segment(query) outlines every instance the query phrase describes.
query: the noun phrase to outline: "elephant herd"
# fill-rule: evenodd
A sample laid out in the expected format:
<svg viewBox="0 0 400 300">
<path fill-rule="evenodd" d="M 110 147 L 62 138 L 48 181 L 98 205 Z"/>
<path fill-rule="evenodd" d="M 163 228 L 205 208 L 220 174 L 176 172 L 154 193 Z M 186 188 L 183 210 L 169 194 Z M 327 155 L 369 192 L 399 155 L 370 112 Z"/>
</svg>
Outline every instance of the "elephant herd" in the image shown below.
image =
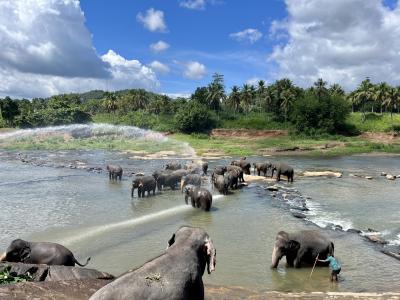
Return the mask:
<svg viewBox="0 0 400 300">
<path fill-rule="evenodd" d="M 205 230 L 195 227 L 183 226 L 176 231 L 168 241 L 167 249 L 159 256 L 147 262 L 140 267 L 126 272 L 93 294 L 90 300 L 123 299 L 204 299 L 204 287 L 202 279 L 205 270 L 210 274 L 216 268 L 216 251 L 213 242 Z M 166 164 L 164 169 L 155 171 L 151 176 L 137 176 L 133 179 L 131 193 L 132 197 L 136 189 L 139 198 L 151 194 L 156 195 L 156 190 L 161 191 L 166 187 L 176 190 L 179 184 L 186 203 L 206 211 L 211 210 L 212 200 L 212 195 L 210 191 L 201 186 L 206 178 L 208 171 L 208 164 L 204 162 L 199 163 L 191 162 L 183 166 L 178 162 L 174 161 Z M 288 266 L 297 268 L 306 265 L 312 265 L 317 259 L 325 259 L 334 253 L 334 243 L 317 230 L 304 230 L 290 233 L 283 231 L 278 232 L 276 236 L 271 259 L 271 268 L 276 268 L 284 255 Z M 71 251 L 60 244 L 44 242 L 29 242 L 18 239 L 12 242 L 4 254 L 0 257 L 0 261 L 17 262 L 36 264 L 60 265 L 73 266 L 77 264 L 84 267 L 89 261 L 90 256 L 83 265 L 77 261 Z M 229 189 L 236 189 L 244 180 L 244 174 L 250 174 L 251 165 L 245 157 L 234 161 L 228 166 L 216 166 L 210 176 L 212 186 L 216 188 L 221 194 L 228 194 Z M 287 177 L 289 182 L 293 182 L 293 168 L 285 164 L 274 164 L 269 162 L 253 163 L 254 171 L 267 176 L 268 170 L 271 170 L 271 178 L 277 171 L 277 181 L 282 174 Z M 107 165 L 110 180 L 121 180 L 123 171 L 121 167 L 116 165 Z M 317 262 L 321 265 L 328 265 L 324 262 Z"/>
</svg>

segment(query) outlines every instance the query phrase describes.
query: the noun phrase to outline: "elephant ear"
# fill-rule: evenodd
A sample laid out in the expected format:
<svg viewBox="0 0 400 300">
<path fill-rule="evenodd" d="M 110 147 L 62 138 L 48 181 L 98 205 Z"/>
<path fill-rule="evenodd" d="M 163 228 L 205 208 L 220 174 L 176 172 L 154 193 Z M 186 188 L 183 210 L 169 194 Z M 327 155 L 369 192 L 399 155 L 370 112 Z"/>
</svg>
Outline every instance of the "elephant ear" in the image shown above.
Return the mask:
<svg viewBox="0 0 400 300">
<path fill-rule="evenodd" d="M 288 249 L 292 250 L 293 251 L 298 251 L 298 250 L 300 247 L 300 243 L 294 240 L 289 240 L 288 243 Z"/>
</svg>

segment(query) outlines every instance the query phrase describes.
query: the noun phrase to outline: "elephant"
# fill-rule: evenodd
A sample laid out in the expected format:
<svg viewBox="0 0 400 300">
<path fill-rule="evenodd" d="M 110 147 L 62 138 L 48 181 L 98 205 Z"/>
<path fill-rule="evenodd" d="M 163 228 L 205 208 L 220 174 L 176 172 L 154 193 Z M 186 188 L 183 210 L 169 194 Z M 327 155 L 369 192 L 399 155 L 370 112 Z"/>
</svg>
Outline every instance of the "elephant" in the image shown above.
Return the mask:
<svg viewBox="0 0 400 300">
<path fill-rule="evenodd" d="M 223 166 L 219 165 L 214 168 L 214 170 L 211 175 L 211 180 L 212 184 L 214 182 L 214 178 L 218 175 L 224 175 L 224 174 L 227 170 L 226 166 Z"/>
<path fill-rule="evenodd" d="M 275 170 L 277 171 L 277 175 L 276 180 L 279 181 L 280 181 L 281 174 L 287 177 L 288 182 L 293 182 L 294 172 L 293 168 L 292 167 L 288 165 L 283 163 L 278 163 L 280 164 L 273 164 L 271 168 L 272 170 L 271 178 L 272 178 Z"/>
<path fill-rule="evenodd" d="M 138 197 L 144 197 L 146 192 L 149 194 L 147 194 L 149 197 L 151 190 L 153 193 L 153 195 L 155 195 L 156 185 L 156 181 L 153 176 L 138 176 L 133 180 L 132 184 L 131 193 L 131 197 L 135 196 L 134 195 L 134 191 L 137 187 L 138 191 Z"/>
<path fill-rule="evenodd" d="M 116 180 L 119 178 L 120 181 L 122 178 L 123 170 L 121 166 L 117 165 L 108 164 L 106 168 L 109 173 L 109 179 Z"/>
<path fill-rule="evenodd" d="M 217 188 L 217 189 L 221 194 L 226 195 L 228 194 L 229 183 L 228 179 L 223 176 L 225 175 L 217 175 L 213 177 L 213 187 Z"/>
<path fill-rule="evenodd" d="M 237 189 L 238 187 L 239 177 L 238 173 L 234 170 L 233 170 L 226 172 L 224 175 L 224 180 L 228 182 L 228 186 L 232 189 Z"/>
<path fill-rule="evenodd" d="M 244 173 L 242 168 L 237 166 L 231 165 L 226 167 L 228 172 L 236 172 L 238 176 L 239 182 L 245 182 L 243 173 Z"/>
<path fill-rule="evenodd" d="M 168 162 L 165 166 L 165 169 L 168 170 L 177 170 L 182 168 L 182 165 L 177 161 L 172 161 Z"/>
<path fill-rule="evenodd" d="M 196 208 L 200 208 L 204 210 L 205 211 L 210 211 L 210 209 L 212 205 L 212 195 L 207 189 L 192 185 L 188 184 L 185 188 L 185 203 L 188 204 L 188 198 L 192 199 L 191 200 L 191 205 Z"/>
<path fill-rule="evenodd" d="M 13 240 L 6 251 L 5 255 L 2 256 L 0 261 L 16 262 L 20 262 L 28 264 L 41 264 L 54 265 L 75 266 L 75 264 L 83 267 L 87 265 L 90 260 L 90 257 L 88 257 L 85 264 L 82 264 L 78 262 L 71 251 L 65 247 L 57 243 L 43 242 L 29 242 L 21 239 Z"/>
<path fill-rule="evenodd" d="M 304 230 L 293 233 L 288 233 L 284 231 L 278 232 L 276 238 L 272 255 L 272 262 L 271 267 L 275 269 L 278 265 L 280 259 L 284 256 L 286 256 L 287 265 L 289 266 L 298 268 L 305 264 L 312 265 L 315 261 L 318 254 L 320 259 L 326 259 L 328 255 L 334 255 L 334 243 L 318 231 L 314 230 Z M 323 265 L 327 265 L 325 262 Z"/>
<path fill-rule="evenodd" d="M 157 181 L 160 176 L 163 175 L 168 175 L 172 173 L 174 171 L 170 170 L 160 170 L 162 171 L 157 170 L 153 172 L 152 175 L 155 179 Z"/>
<path fill-rule="evenodd" d="M 202 167 L 203 175 L 203 176 L 207 176 L 208 168 L 208 162 L 202 162 L 201 167 Z"/>
<path fill-rule="evenodd" d="M 210 237 L 204 230 L 200 228 L 185 226 L 178 229 L 168 241 L 168 247 L 163 254 L 149 261 L 140 267 L 136 269 L 129 271 L 112 282 L 106 285 L 93 294 L 89 300 L 102 300 L 145 299 L 162 300 L 166 299 L 173 300 L 204 300 L 204 288 L 202 277 L 206 268 L 209 274 L 215 270 L 216 262 L 216 250 Z"/>
<path fill-rule="evenodd" d="M 162 174 L 158 177 L 157 182 L 157 188 L 160 192 L 163 188 L 167 186 L 171 188 L 173 191 L 176 188 L 182 177 L 177 174 L 172 173 L 170 174 Z"/>
<path fill-rule="evenodd" d="M 251 165 L 250 163 L 246 161 L 246 157 L 244 157 L 239 160 L 235 160 L 231 162 L 231 165 L 241 167 L 244 173 L 245 174 L 250 175 L 250 171 Z"/>
<path fill-rule="evenodd" d="M 201 185 L 201 176 L 198 174 L 189 174 L 181 178 L 181 192 L 183 193 L 185 186 L 189 184 L 200 187 Z"/>
<path fill-rule="evenodd" d="M 268 169 L 271 168 L 272 168 L 272 166 L 271 162 L 261 162 L 257 163 L 253 163 L 254 171 L 254 176 L 256 172 L 257 169 L 258 175 L 259 177 L 262 171 L 263 172 L 265 177 L 267 177 Z"/>
</svg>

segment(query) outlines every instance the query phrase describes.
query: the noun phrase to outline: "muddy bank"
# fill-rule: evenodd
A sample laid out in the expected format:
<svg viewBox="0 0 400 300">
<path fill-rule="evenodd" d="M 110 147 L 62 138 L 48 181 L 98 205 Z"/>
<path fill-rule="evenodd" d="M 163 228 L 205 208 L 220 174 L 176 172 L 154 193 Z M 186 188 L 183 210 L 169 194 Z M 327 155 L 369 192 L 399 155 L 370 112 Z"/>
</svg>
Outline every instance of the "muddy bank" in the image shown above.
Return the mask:
<svg viewBox="0 0 400 300">
<path fill-rule="evenodd" d="M 95 279 L 90 280 L 76 280 L 52 282 L 47 282 L 33 283 L 35 282 L 21 283 L 12 285 L 0 286 L 0 298 L 10 300 L 26 300 L 30 299 L 53 300 L 59 299 L 66 300 L 86 300 L 99 289 L 110 281 Z M 268 291 L 269 292 L 260 292 L 239 287 L 230 287 L 207 285 L 205 287 L 205 299 L 210 300 L 219 300 L 228 299 L 232 300 L 241 299 L 280 299 L 284 300 L 289 299 L 341 299 L 345 300 L 362 299 L 375 299 L 379 300 L 400 299 L 400 293 L 336 293 L 330 292 L 324 293 L 320 292 L 304 293 L 288 293 Z"/>
</svg>

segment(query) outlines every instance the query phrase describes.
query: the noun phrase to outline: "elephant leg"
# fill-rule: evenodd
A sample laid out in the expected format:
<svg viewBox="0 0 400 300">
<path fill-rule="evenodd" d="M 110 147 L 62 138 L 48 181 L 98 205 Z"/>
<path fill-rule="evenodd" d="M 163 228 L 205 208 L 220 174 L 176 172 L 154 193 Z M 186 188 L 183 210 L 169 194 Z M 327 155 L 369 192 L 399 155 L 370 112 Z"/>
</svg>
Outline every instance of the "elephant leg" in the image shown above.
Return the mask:
<svg viewBox="0 0 400 300">
<path fill-rule="evenodd" d="M 109 172 L 109 180 L 111 180 L 111 172 Z"/>
<path fill-rule="evenodd" d="M 191 198 L 191 203 L 192 207 L 196 207 L 195 199 L 192 197 Z"/>
<path fill-rule="evenodd" d="M 259 169 L 258 172 L 258 176 L 260 176 L 261 171 Z"/>
<path fill-rule="evenodd" d="M 134 188 L 132 188 L 131 191 L 131 196 L 133 199 L 134 195 Z"/>
</svg>

